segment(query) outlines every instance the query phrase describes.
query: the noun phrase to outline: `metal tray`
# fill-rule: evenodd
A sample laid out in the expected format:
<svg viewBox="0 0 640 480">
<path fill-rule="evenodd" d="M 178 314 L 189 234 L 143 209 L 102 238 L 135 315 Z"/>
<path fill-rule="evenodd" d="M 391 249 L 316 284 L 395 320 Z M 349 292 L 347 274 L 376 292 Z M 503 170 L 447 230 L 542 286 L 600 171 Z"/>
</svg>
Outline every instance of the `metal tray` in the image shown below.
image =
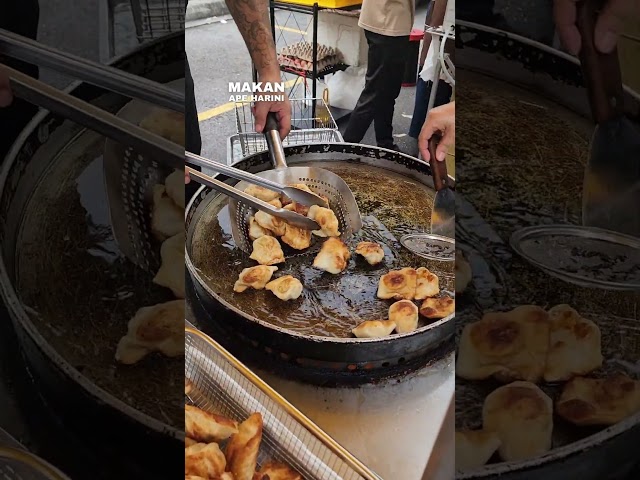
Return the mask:
<svg viewBox="0 0 640 480">
<path fill-rule="evenodd" d="M 262 413 L 264 424 L 258 466 L 268 460 L 280 461 L 289 465 L 296 470 L 307 480 L 382 480 L 351 454 L 215 341 L 186 322 L 185 329 L 185 378 L 192 382 L 193 387 L 186 401 L 202 409 L 226 416 L 240 422 L 254 412 Z"/>
</svg>

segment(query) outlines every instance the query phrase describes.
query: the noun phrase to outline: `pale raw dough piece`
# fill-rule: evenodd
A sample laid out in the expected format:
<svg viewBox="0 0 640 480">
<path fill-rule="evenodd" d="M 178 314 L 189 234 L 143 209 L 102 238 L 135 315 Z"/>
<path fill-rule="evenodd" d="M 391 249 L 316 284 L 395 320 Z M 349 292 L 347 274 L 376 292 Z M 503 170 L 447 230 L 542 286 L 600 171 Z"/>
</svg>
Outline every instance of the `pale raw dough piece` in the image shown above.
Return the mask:
<svg viewBox="0 0 640 480">
<path fill-rule="evenodd" d="M 185 432 L 186 436 L 198 442 L 207 443 L 224 441 L 234 434 L 238 432 L 238 423 L 225 417 L 208 412 L 192 405 L 185 405 Z"/>
<path fill-rule="evenodd" d="M 303 250 L 308 248 L 311 244 L 311 231 L 307 230 L 288 224 L 286 224 L 285 230 L 285 234 L 281 238 L 282 242 L 297 250 Z"/>
<path fill-rule="evenodd" d="M 285 262 L 284 254 L 280 245 L 276 238 L 269 236 L 263 236 L 253 241 L 253 250 L 250 258 L 256 261 L 262 265 L 273 265 Z"/>
<path fill-rule="evenodd" d="M 391 305 L 388 312 L 389 320 L 393 321 L 396 325 L 396 333 L 406 333 L 417 330 L 419 313 L 418 308 L 411 300 L 401 300 Z"/>
<path fill-rule="evenodd" d="M 185 115 L 181 113 L 163 109 L 157 108 L 154 112 L 150 114 L 141 121 L 139 125 L 142 128 L 177 144 L 183 147 L 185 146 Z"/>
<path fill-rule="evenodd" d="M 184 171 L 175 169 L 165 180 L 165 186 L 167 194 L 175 204 L 184 210 L 185 208 L 185 194 Z"/>
<path fill-rule="evenodd" d="M 439 284 L 439 280 L 437 276 L 424 267 L 421 267 L 416 270 L 417 274 L 417 285 L 415 297 L 416 300 L 423 300 L 429 297 L 435 297 L 440 293 Z"/>
<path fill-rule="evenodd" d="M 457 250 L 455 255 L 455 292 L 460 293 L 464 292 L 472 279 L 472 273 L 470 265 L 464 256 L 463 253 Z"/>
<path fill-rule="evenodd" d="M 397 327 L 396 323 L 391 320 L 374 320 L 370 321 L 365 321 L 361 323 L 352 330 L 352 333 L 359 338 L 375 338 L 384 337 L 390 335 Z"/>
<path fill-rule="evenodd" d="M 164 241 L 161 247 L 161 256 L 162 262 L 159 270 L 153 280 L 154 283 L 169 288 L 177 298 L 185 298 L 185 274 L 184 270 L 185 258 L 185 233 L 183 228 L 182 232 Z"/>
<path fill-rule="evenodd" d="M 123 364 L 135 364 L 151 352 L 157 351 L 169 357 L 184 355 L 184 317 L 185 309 L 183 300 L 175 300 L 168 302 L 147 307 L 140 308 L 129 322 L 127 334 L 119 341 L 115 356 L 116 361 Z"/>
<path fill-rule="evenodd" d="M 376 265 L 380 263 L 384 260 L 384 251 L 382 247 L 378 244 L 373 242 L 360 242 L 356 248 L 356 254 L 360 255 L 371 265 Z"/>
<path fill-rule="evenodd" d="M 455 463 L 457 471 L 472 471 L 485 465 L 500 446 L 500 439 L 495 432 L 480 430 L 468 430 L 464 431 L 455 431 Z"/>
<path fill-rule="evenodd" d="M 226 448 L 225 453 L 228 466 L 228 470 L 232 473 L 235 480 L 252 480 L 256 467 L 260 444 L 262 439 L 263 421 L 262 417 L 260 413 L 254 413 L 240 425 L 238 433 L 232 436 Z"/>
<path fill-rule="evenodd" d="M 249 219 L 249 236 L 252 241 L 263 236 L 273 236 L 273 232 L 270 231 L 262 227 L 255 221 L 255 217 L 251 216 Z"/>
<path fill-rule="evenodd" d="M 601 352 L 601 334 L 597 325 L 592 321 L 581 317 L 578 312 L 568 305 L 557 305 L 549 310 L 550 327 L 549 348 L 544 375 L 545 382 L 554 382 L 567 380 L 574 376 L 586 374 L 602 366 L 603 360 Z"/>
<path fill-rule="evenodd" d="M 254 185 L 251 185 L 245 188 L 244 192 L 267 203 L 278 198 L 280 194 L 278 193 L 263 187 Z"/>
<path fill-rule="evenodd" d="M 277 236 L 283 236 L 286 232 L 286 222 L 280 218 L 275 217 L 267 213 L 262 211 L 256 212 L 254 217 L 256 222 L 263 228 L 273 232 L 273 234 Z"/>
<path fill-rule="evenodd" d="M 459 377 L 472 380 L 480 380 L 495 376 L 499 381 L 526 380 L 532 382 L 537 382 L 542 379 L 547 357 L 549 336 L 549 317 L 547 312 L 540 307 L 525 305 L 508 312 L 493 312 L 485 314 L 481 320 L 465 325 L 460 338 L 456 371 Z"/>
<path fill-rule="evenodd" d="M 185 448 L 185 475 L 194 475 L 206 478 L 215 478 L 224 473 L 227 463 L 224 456 L 217 443 L 198 443 Z"/>
<path fill-rule="evenodd" d="M 184 230 L 184 210 L 179 207 L 167 194 L 166 189 L 163 185 L 155 185 L 153 189 L 153 205 L 151 229 L 157 239 L 162 241 L 179 233 Z"/>
<path fill-rule="evenodd" d="M 278 270 L 278 267 L 273 266 L 260 265 L 243 269 L 234 285 L 234 292 L 241 293 L 245 291 L 249 288 L 252 288 L 256 290 L 264 289 L 266 285 L 271 279 L 274 272 Z"/>
<path fill-rule="evenodd" d="M 343 241 L 335 237 L 333 237 L 326 240 L 323 244 L 313 263 L 313 267 L 327 272 L 333 274 L 339 274 L 347 268 L 351 255 L 347 246 Z"/>
<path fill-rule="evenodd" d="M 606 426 L 613 425 L 640 411 L 640 381 L 632 379 L 624 374 L 618 373 L 602 379 L 575 377 L 566 384 L 562 393 L 556 404 L 557 415 L 572 423 L 581 426 Z"/>
<path fill-rule="evenodd" d="M 415 296 L 417 285 L 417 273 L 415 269 L 407 267 L 397 271 L 391 271 L 380 278 L 377 293 L 378 298 L 382 299 L 409 300 L 413 300 Z"/>
<path fill-rule="evenodd" d="M 314 205 L 309 208 L 307 217 L 317 222 L 320 227 L 320 230 L 314 230 L 312 233 L 317 236 L 322 237 L 339 237 L 341 233 L 339 230 L 339 223 L 335 213 L 330 209 L 321 207 Z"/>
<path fill-rule="evenodd" d="M 303 285 L 299 280 L 290 275 L 287 275 L 274 280 L 268 283 L 265 288 L 270 291 L 276 296 L 283 301 L 294 300 L 301 296 L 303 289 Z"/>
<path fill-rule="evenodd" d="M 553 404 L 551 399 L 539 388 L 533 383 L 521 381 L 517 381 L 510 384 L 500 387 L 487 396 L 483 406 L 483 428 L 496 433 L 500 439 L 499 454 L 504 461 L 516 461 L 528 459 L 540 456 L 551 449 L 553 424 Z"/>
<path fill-rule="evenodd" d="M 449 316 L 455 313 L 455 300 L 449 296 L 445 295 L 446 296 L 434 298 L 426 298 L 420 307 L 420 314 L 429 319 L 441 319 Z"/>
</svg>

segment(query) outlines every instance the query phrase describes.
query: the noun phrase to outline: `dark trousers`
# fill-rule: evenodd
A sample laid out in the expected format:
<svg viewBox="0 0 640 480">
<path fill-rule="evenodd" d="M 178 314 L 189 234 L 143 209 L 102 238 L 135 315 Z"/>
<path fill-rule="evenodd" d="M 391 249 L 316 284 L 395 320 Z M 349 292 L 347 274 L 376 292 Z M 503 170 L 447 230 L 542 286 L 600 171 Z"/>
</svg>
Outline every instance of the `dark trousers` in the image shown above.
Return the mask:
<svg viewBox="0 0 640 480">
<path fill-rule="evenodd" d="M 202 144 L 197 111 L 193 79 L 190 70 L 188 59 L 185 59 L 185 149 L 190 152 L 199 155 L 201 154 Z M 185 198 L 187 202 L 191 199 L 200 185 L 192 180 L 185 188 Z M 189 165 L 193 168 L 200 171 L 200 167 Z"/>
<path fill-rule="evenodd" d="M 408 135 L 417 139 L 424 123 L 426 119 L 428 104 L 433 84 L 432 81 L 425 82 L 422 78 L 418 77 L 416 88 L 416 97 L 410 130 Z M 440 80 L 437 88 L 434 107 L 440 106 L 449 103 L 452 92 L 452 88 L 447 82 Z"/>
<path fill-rule="evenodd" d="M 400 92 L 405 69 L 405 61 L 409 48 L 409 36 L 393 37 L 382 35 L 364 30 L 369 48 L 365 87 L 360 96 L 356 106 L 350 117 L 344 136 L 345 143 L 358 143 L 362 141 L 373 120 L 377 144 L 386 147 L 393 144 L 393 118 L 395 101 Z"/>
</svg>

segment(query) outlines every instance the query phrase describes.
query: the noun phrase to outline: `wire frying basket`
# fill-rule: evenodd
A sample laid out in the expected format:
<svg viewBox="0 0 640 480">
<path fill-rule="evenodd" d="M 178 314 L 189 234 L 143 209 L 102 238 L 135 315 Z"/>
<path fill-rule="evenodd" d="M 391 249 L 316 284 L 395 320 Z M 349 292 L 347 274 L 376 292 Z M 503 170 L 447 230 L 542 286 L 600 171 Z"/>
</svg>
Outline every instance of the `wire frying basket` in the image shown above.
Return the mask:
<svg viewBox="0 0 640 480">
<path fill-rule="evenodd" d="M 184 402 L 240 422 L 255 412 L 261 413 L 263 418 L 263 434 L 258 461 L 259 466 L 270 460 L 287 464 L 296 470 L 307 480 L 382 480 L 346 450 L 210 337 L 185 323 L 185 378 L 191 382 L 192 388 Z"/>
<path fill-rule="evenodd" d="M 5 431 L 0 428 L 0 479 L 7 480 L 71 480 L 65 475 L 56 468 L 41 458 L 27 451 L 21 444 Z"/>
<path fill-rule="evenodd" d="M 140 43 L 149 40 L 164 36 L 177 31 L 184 30 L 185 20 L 186 0 L 130 0 L 137 37 Z"/>
</svg>

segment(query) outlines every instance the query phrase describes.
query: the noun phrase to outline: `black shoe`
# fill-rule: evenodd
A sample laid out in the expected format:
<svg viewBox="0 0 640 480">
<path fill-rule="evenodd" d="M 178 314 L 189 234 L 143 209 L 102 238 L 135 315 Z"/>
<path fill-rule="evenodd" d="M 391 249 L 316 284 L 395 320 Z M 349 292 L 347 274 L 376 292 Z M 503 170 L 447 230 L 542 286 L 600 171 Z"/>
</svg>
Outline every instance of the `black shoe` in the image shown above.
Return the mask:
<svg viewBox="0 0 640 480">
<path fill-rule="evenodd" d="M 401 152 L 401 151 L 398 145 L 394 143 L 390 144 L 378 144 L 379 149 L 380 148 L 383 148 L 399 152 Z"/>
</svg>

